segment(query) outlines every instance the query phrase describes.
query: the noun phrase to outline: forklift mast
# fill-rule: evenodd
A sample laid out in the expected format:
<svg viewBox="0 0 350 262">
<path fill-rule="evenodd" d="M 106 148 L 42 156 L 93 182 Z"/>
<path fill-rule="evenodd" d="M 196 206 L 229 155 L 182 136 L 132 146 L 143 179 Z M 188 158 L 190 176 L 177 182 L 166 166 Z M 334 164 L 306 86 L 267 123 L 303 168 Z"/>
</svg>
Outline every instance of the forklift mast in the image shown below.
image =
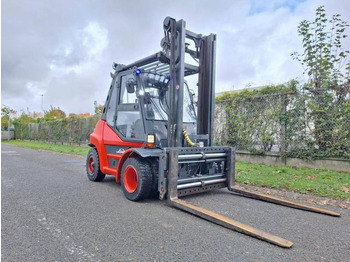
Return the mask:
<svg viewBox="0 0 350 262">
<path fill-rule="evenodd" d="M 173 18 L 167 17 L 164 21 L 163 25 L 164 29 L 164 37 L 161 43 L 164 51 L 170 59 L 170 113 L 168 123 L 169 128 L 168 137 L 168 142 L 170 147 L 179 147 L 183 146 L 182 140 L 183 120 L 183 105 L 184 81 L 186 75 L 198 74 L 198 96 L 197 131 L 197 135 L 207 136 L 206 146 L 213 146 L 213 125 L 215 101 L 215 62 L 216 40 L 216 35 L 212 34 L 205 36 L 200 35 L 187 30 L 185 21 L 181 20 L 177 21 Z M 189 54 L 194 59 L 198 62 L 198 66 L 194 66 L 185 62 L 185 54 Z M 195 50 L 189 48 L 188 40 L 194 42 Z"/>
</svg>

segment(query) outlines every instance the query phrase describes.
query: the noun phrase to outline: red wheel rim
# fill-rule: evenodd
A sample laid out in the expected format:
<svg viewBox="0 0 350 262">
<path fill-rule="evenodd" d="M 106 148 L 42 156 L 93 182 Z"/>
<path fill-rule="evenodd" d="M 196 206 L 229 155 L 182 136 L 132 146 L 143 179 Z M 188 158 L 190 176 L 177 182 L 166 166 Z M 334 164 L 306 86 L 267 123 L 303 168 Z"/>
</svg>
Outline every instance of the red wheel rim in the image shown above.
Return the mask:
<svg viewBox="0 0 350 262">
<path fill-rule="evenodd" d="M 125 189 L 126 189 L 128 193 L 132 193 L 136 190 L 138 183 L 137 176 L 137 172 L 135 168 L 131 166 L 129 166 L 125 169 L 124 176 L 124 183 Z"/>
<path fill-rule="evenodd" d="M 88 167 L 89 173 L 93 173 L 95 169 L 95 162 L 93 156 L 90 156 L 88 162 Z"/>
</svg>

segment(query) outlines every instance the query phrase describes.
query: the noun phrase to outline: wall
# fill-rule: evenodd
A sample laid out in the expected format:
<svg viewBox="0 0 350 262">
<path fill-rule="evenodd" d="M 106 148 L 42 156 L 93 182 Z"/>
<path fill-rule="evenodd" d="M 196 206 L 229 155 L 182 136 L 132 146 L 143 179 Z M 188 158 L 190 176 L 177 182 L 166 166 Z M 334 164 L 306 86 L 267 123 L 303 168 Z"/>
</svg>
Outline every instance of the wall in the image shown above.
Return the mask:
<svg viewBox="0 0 350 262">
<path fill-rule="evenodd" d="M 330 159 L 315 160 L 311 160 L 295 158 L 284 158 L 276 154 L 256 155 L 248 152 L 242 151 L 236 151 L 236 161 L 244 161 L 252 163 L 262 163 L 270 165 L 282 166 L 285 165 L 301 167 L 305 167 L 319 169 L 328 169 L 342 171 L 346 172 L 350 172 L 350 160 Z"/>
<path fill-rule="evenodd" d="M 6 140 L 8 140 L 8 132 L 10 132 L 10 139 L 14 139 L 14 131 L 1 131 L 1 141 Z"/>
</svg>

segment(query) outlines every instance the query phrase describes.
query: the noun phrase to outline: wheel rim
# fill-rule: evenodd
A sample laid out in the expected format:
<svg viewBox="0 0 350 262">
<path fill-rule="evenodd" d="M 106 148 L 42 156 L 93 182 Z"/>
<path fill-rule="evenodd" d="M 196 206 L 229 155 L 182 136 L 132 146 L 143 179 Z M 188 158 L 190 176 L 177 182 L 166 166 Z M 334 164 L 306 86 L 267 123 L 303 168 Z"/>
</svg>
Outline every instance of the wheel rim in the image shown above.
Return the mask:
<svg viewBox="0 0 350 262">
<path fill-rule="evenodd" d="M 138 184 L 137 176 L 137 172 L 135 168 L 131 166 L 129 166 L 125 169 L 124 176 L 124 184 L 125 188 L 129 194 L 135 192 L 136 189 Z"/>
<path fill-rule="evenodd" d="M 90 174 L 92 174 L 94 172 L 95 168 L 95 164 L 94 157 L 92 156 L 90 156 L 88 162 L 88 169 Z"/>
</svg>

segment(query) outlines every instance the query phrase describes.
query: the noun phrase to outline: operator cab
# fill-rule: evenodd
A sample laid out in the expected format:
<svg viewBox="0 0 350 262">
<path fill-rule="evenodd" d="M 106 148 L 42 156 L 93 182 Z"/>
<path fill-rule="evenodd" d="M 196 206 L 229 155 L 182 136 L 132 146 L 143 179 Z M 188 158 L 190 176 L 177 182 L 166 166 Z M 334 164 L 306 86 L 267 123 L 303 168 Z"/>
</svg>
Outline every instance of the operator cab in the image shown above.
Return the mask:
<svg viewBox="0 0 350 262">
<path fill-rule="evenodd" d="M 115 75 L 106 101 L 104 113 L 107 123 L 124 141 L 139 142 L 147 143 L 153 139 L 153 147 L 168 147 L 167 134 L 169 110 L 169 95 L 170 77 L 167 75 L 134 68 L 129 70 L 119 72 Z M 197 123 L 196 112 L 196 107 L 193 100 L 193 95 L 190 91 L 186 81 L 184 87 L 183 120 L 183 126 L 189 135 L 195 135 Z"/>
</svg>

